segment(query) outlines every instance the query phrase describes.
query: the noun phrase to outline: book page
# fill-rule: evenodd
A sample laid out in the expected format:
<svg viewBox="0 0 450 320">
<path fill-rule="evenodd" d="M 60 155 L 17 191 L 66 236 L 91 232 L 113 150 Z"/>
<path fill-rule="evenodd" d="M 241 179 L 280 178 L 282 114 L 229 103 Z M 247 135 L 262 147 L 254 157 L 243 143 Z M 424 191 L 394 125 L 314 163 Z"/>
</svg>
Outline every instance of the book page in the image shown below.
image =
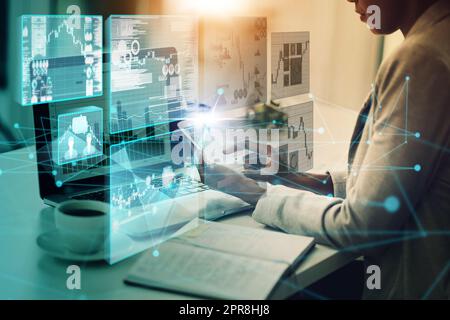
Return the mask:
<svg viewBox="0 0 450 320">
<path fill-rule="evenodd" d="M 162 245 L 159 249 L 159 257 L 154 257 L 151 252 L 147 252 L 132 269 L 126 281 L 147 286 L 178 291 L 206 297 L 226 299 L 266 299 L 288 266 L 282 263 L 253 259 L 246 257 L 232 255 L 203 248 L 191 246 L 172 240 Z"/>
<path fill-rule="evenodd" d="M 301 255 L 306 253 L 314 244 L 314 240 L 312 238 L 293 235 L 261 229 L 241 227 L 233 225 L 229 225 L 221 223 L 207 222 L 200 220 L 198 227 L 181 235 L 178 239 L 192 245 L 230 253 L 234 255 L 239 255 L 259 259 L 283 262 L 289 265 L 293 264 Z"/>
</svg>

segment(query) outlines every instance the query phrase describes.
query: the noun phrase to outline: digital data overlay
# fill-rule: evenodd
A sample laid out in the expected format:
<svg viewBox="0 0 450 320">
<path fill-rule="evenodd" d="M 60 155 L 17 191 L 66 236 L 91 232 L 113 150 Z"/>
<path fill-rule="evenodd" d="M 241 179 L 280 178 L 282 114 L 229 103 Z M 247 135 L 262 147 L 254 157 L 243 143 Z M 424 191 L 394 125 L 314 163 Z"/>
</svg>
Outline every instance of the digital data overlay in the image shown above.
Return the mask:
<svg viewBox="0 0 450 320">
<path fill-rule="evenodd" d="M 103 65 L 103 21 L 101 16 L 66 16 L 44 15 L 26 15 L 21 17 L 21 67 L 22 81 L 20 99 L 21 104 L 25 106 L 99 96 L 103 94 L 103 82 L 102 77 Z"/>
</svg>

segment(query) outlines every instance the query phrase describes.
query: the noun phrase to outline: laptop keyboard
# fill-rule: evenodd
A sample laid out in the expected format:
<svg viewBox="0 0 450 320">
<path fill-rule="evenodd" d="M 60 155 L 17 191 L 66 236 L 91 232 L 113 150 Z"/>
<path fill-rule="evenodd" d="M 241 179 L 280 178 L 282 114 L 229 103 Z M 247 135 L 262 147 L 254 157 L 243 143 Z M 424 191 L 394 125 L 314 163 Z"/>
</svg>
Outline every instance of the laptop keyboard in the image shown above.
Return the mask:
<svg viewBox="0 0 450 320">
<path fill-rule="evenodd" d="M 209 190 L 209 187 L 202 183 L 201 182 L 184 177 L 176 177 L 170 186 L 164 187 L 163 184 L 162 179 L 157 179 L 153 180 L 152 184 L 156 190 L 164 194 L 170 198 L 175 198 L 191 194 L 193 194 Z M 96 192 L 80 195 L 72 197 L 73 199 L 78 200 L 92 200 L 110 203 L 109 194 L 110 194 L 109 190 L 102 190 Z"/>
<path fill-rule="evenodd" d="M 109 196 L 106 191 L 107 190 L 103 190 L 101 191 L 95 192 L 93 193 L 85 194 L 73 197 L 73 199 L 78 200 L 93 200 L 103 202 L 109 202 Z M 107 198 L 108 196 L 108 200 Z"/>
</svg>

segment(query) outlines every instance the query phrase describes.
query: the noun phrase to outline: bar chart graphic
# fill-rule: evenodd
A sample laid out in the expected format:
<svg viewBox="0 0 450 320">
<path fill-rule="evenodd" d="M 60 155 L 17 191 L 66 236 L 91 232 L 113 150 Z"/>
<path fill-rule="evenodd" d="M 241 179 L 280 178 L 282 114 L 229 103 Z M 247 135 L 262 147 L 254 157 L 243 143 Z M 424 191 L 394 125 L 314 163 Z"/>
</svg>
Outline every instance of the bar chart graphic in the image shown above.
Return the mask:
<svg viewBox="0 0 450 320">
<path fill-rule="evenodd" d="M 280 99 L 299 95 L 309 93 L 310 89 L 310 36 L 309 32 L 285 32 L 281 33 L 272 33 L 272 54 L 271 58 L 272 72 L 271 78 L 272 90 L 272 100 Z"/>
</svg>

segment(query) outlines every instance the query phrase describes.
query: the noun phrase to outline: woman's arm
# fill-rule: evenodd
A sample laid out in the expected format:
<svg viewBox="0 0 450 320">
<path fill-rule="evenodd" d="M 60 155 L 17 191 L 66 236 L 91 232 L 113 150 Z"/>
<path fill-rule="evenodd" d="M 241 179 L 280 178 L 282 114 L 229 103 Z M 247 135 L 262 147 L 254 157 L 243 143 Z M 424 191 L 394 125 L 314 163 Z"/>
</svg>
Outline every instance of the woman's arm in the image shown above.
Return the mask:
<svg viewBox="0 0 450 320">
<path fill-rule="evenodd" d="M 406 52 L 399 52 L 397 60 L 392 61 L 377 83 L 379 103 L 375 119 L 368 119 L 373 125 L 367 124 L 365 140 L 360 142 L 361 152 L 357 152 L 357 163 L 353 163 L 346 199 L 341 199 L 318 196 L 308 192 L 298 191 L 283 187 L 270 187 L 265 195 L 258 203 L 254 216 L 257 221 L 283 230 L 289 233 L 315 236 L 317 242 L 341 248 L 360 250 L 369 249 L 388 240 L 403 239 L 402 231 L 406 222 L 411 222 L 413 229 L 422 230 L 422 219 L 433 219 L 417 215 L 418 207 L 437 178 L 435 173 L 443 164 L 443 159 L 448 158 L 449 124 L 450 112 L 448 107 L 449 101 L 450 73 L 447 66 L 434 56 L 416 48 L 406 48 Z M 443 212 L 436 212 L 433 214 L 446 214 Z"/>
<path fill-rule="evenodd" d="M 298 173 L 280 173 L 274 176 L 265 176 L 261 175 L 259 171 L 251 170 L 249 169 L 244 171 L 245 175 L 250 178 L 257 181 L 262 181 L 270 183 L 273 185 L 284 185 L 284 186 L 300 190 L 309 191 L 321 195 L 334 195 L 334 187 L 332 178 L 330 174 L 320 174 Z"/>
</svg>

